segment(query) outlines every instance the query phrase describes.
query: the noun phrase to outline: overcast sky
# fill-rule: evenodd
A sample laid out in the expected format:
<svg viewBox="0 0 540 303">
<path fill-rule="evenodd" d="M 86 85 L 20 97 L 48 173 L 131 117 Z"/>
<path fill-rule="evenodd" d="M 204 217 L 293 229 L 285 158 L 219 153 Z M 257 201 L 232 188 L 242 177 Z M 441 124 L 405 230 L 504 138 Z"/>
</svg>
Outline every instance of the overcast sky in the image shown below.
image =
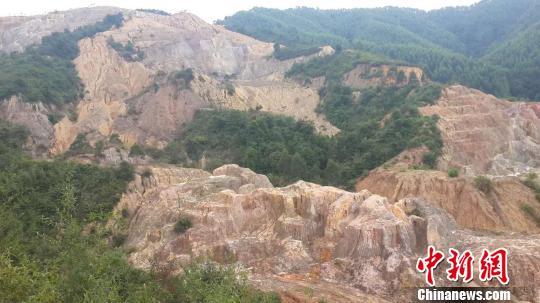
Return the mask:
<svg viewBox="0 0 540 303">
<path fill-rule="evenodd" d="M 389 6 L 413 7 L 428 10 L 449 6 L 471 5 L 479 0 L 417 0 L 413 1 L 407 0 L 220 0 L 181 0 L 177 1 L 163 0 L 0 0 L 0 15 L 4 16 L 41 14 L 56 10 L 64 10 L 72 8 L 103 5 L 134 9 L 139 8 L 154 8 L 164 10 L 172 13 L 186 10 L 195 14 L 209 22 L 231 15 L 240 10 L 247 10 L 255 6 L 281 8 L 287 8 L 300 6 L 317 7 L 322 9 L 341 8 L 376 7 Z"/>
</svg>

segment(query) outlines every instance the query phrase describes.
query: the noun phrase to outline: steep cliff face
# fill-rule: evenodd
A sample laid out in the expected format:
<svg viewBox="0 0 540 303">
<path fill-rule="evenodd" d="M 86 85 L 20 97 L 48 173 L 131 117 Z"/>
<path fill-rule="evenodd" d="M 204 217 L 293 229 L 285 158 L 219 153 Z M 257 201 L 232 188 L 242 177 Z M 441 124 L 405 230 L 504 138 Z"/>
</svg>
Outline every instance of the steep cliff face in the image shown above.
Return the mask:
<svg viewBox="0 0 540 303">
<path fill-rule="evenodd" d="M 421 108 L 421 112 L 425 115 L 437 115 L 441 118 L 438 123 L 444 143 L 443 153 L 439 166 L 444 170 L 450 167 L 458 167 L 463 168 L 470 174 L 483 174 L 502 175 L 517 174 L 536 169 L 540 166 L 540 104 L 536 103 L 514 102 L 498 99 L 491 95 L 485 94 L 480 91 L 456 85 L 446 88 L 435 105 Z"/>
<path fill-rule="evenodd" d="M 52 112 L 51 107 L 45 105 L 41 103 L 27 103 L 14 96 L 7 100 L 0 102 L 0 118 L 16 124 L 24 125 L 30 131 L 30 141 L 28 146 L 34 156 L 38 156 L 47 153 L 51 146 L 54 136 L 54 129 L 52 124 L 49 120 L 48 115 Z"/>
<path fill-rule="evenodd" d="M 117 208 L 127 210 L 130 219 L 125 247 L 134 252 L 130 256 L 131 262 L 138 267 L 157 270 L 167 268 L 173 273 L 178 273 L 182 266 L 199 257 L 208 257 L 219 262 L 234 262 L 253 269 L 254 277 L 270 281 L 276 285 L 283 283 L 293 288 L 303 281 L 323 286 L 330 282 L 343 282 L 345 287 L 357 288 L 350 296 L 360 303 L 365 296 L 354 296 L 362 289 L 377 294 L 387 294 L 398 288 L 401 273 L 411 268 L 410 257 L 423 249 L 426 242 L 426 227 L 424 219 L 408 216 L 399 205 L 391 206 L 385 198 L 365 192 L 351 193 L 339 189 L 302 182 L 283 188 L 274 188 L 265 176 L 255 174 L 249 170 L 230 165 L 216 169 L 212 175 L 199 170 L 180 169 L 186 175 L 182 178 L 169 177 L 175 169 L 151 168 L 154 176 L 137 180 L 132 186 L 132 191 L 124 196 Z M 174 232 L 174 226 L 180 217 L 189 217 L 194 226 L 184 234 Z M 335 297 L 339 287 L 331 283 Z M 341 294 L 340 302 L 346 302 L 347 295 Z"/>
<path fill-rule="evenodd" d="M 392 201 L 396 202 L 402 198 L 418 197 L 428 201 L 434 206 L 442 208 L 452 215 L 461 226 L 472 229 L 481 230 L 501 231 L 506 230 L 533 233 L 540 233 L 540 225 L 522 210 L 523 205 L 530 205 L 536 211 L 540 213 L 540 205 L 536 200 L 534 192 L 520 182 L 518 178 L 510 177 L 495 178 L 492 182 L 492 191 L 485 193 L 476 187 L 473 178 L 467 177 L 449 178 L 446 173 L 435 171 L 412 170 L 400 171 L 380 168 L 373 171 L 365 178 L 359 181 L 355 186 L 358 191 L 366 189 L 376 194 L 388 197 Z"/>
<path fill-rule="evenodd" d="M 142 167 L 138 169 L 152 172 L 152 176 L 137 177 L 117 207 L 118 219 L 123 212 L 128 217 L 109 223 L 128 236 L 124 247 L 131 252 L 129 258 L 133 265 L 147 270 L 151 269 L 173 274 L 181 272 L 182 266 L 199 257 L 206 257 L 221 263 L 233 263 L 248 269 L 251 282 L 263 288 L 280 292 L 284 298 L 293 302 L 316 302 L 321 299 L 337 302 L 351 302 L 382 301 L 386 298 L 409 298 L 407 287 L 423 284 L 423 278 L 413 270 L 416 258 L 424 254 L 427 244 L 435 244 L 440 249 L 468 244 L 467 249 L 479 250 L 483 247 L 503 245 L 511 251 L 512 273 L 512 286 L 525 286 L 530 293 L 522 295 L 529 299 L 538 293 L 536 268 L 540 265 L 540 243 L 537 236 L 480 235 L 461 229 L 449 214 L 419 199 L 403 199 L 393 204 L 383 197 L 366 191 L 354 193 L 300 181 L 284 188 L 273 188 L 266 177 L 234 165 L 228 165 L 217 169 L 211 174 L 200 170 L 169 167 Z M 183 233 L 175 231 L 175 225 L 179 218 L 189 218 L 193 226 Z M 305 294 L 305 286 L 313 290 L 311 297 Z M 438 285 L 447 285 L 441 277 Z M 522 271 L 523 275 L 518 278 L 517 271 Z"/>
<path fill-rule="evenodd" d="M 124 26 L 80 41 L 80 56 L 73 61 L 87 90 L 84 99 L 77 107 L 78 119 L 75 123 L 66 119 L 55 126 L 55 141 L 51 153 L 56 154 L 66 151 L 78 133 L 88 133 L 91 142 L 117 133 L 127 146 L 136 143 L 148 145 L 160 148 L 166 145 L 183 126 L 191 120 L 196 110 L 207 107 L 218 107 L 242 110 L 254 109 L 287 115 L 299 119 L 312 121 L 320 132 L 333 135 L 337 129 L 315 112 L 319 99 L 316 90 L 304 87 L 284 79 L 284 74 L 293 63 L 304 58 L 286 61 L 279 61 L 272 58 L 273 46 L 210 24 L 190 14 L 182 13 L 171 16 L 165 16 L 135 11 L 126 11 Z M 144 59 L 139 62 L 128 60 L 111 47 L 111 41 L 125 45 L 130 44 L 139 51 L 144 53 Z M 170 81 L 174 74 L 191 68 L 193 75 L 192 80 L 180 87 Z M 327 55 L 334 51 L 330 48 L 323 48 L 318 55 Z"/>
</svg>

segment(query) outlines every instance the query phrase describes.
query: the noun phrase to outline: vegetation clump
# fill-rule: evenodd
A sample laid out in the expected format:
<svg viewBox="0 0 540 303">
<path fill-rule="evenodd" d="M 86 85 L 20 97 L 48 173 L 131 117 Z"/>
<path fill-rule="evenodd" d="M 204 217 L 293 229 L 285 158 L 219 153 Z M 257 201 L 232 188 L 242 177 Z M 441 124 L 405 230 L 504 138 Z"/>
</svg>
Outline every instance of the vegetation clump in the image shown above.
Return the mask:
<svg viewBox="0 0 540 303">
<path fill-rule="evenodd" d="M 87 141 L 86 134 L 82 133 L 79 133 L 76 137 L 74 141 L 70 146 L 69 150 L 66 152 L 66 156 L 72 156 L 80 154 L 86 154 L 93 153 L 94 150 Z"/>
<path fill-rule="evenodd" d="M 348 95 L 342 100 L 337 93 L 323 110 L 334 124 L 342 128 L 342 132 L 334 137 L 320 136 L 310 123 L 257 111 L 245 112 L 228 110 L 204 111 L 198 112 L 179 138 L 171 143 L 160 153 L 154 155 L 162 160 L 189 166 L 198 163 L 204 155 L 209 170 L 225 163 L 236 163 L 267 175 L 275 185 L 283 185 L 300 179 L 319 183 L 351 188 L 358 176 L 382 164 L 405 149 L 422 146 L 427 146 L 436 158 L 443 144 L 434 118 L 421 116 L 415 108 L 398 105 L 402 95 L 419 96 L 410 90 L 401 92 L 381 90 L 365 95 L 361 101 L 353 101 L 352 96 Z M 380 109 L 382 100 L 390 100 L 384 96 L 394 96 L 396 103 L 388 102 L 388 109 Z M 389 118 L 381 128 L 381 120 L 385 117 Z"/>
<path fill-rule="evenodd" d="M 524 185 L 525 185 L 535 192 L 535 196 L 536 200 L 540 203 L 540 185 L 537 180 L 539 178 L 538 177 L 536 173 L 529 173 L 526 178 L 526 179 L 522 181 Z"/>
<path fill-rule="evenodd" d="M 450 168 L 448 171 L 448 176 L 451 178 L 455 178 L 459 176 L 459 170 L 455 168 Z"/>
<path fill-rule="evenodd" d="M 144 178 L 149 178 L 153 176 L 153 174 L 151 170 L 150 169 L 146 169 L 141 173 L 141 177 Z"/>
<path fill-rule="evenodd" d="M 279 44 L 275 43 L 274 46 L 274 50 L 273 57 L 281 61 L 297 58 L 297 57 L 308 56 L 315 54 L 319 52 L 321 48 L 319 47 L 296 48 L 281 47 Z"/>
<path fill-rule="evenodd" d="M 169 77 L 169 81 L 174 84 L 174 85 L 180 89 L 187 89 L 189 88 L 191 83 L 194 79 L 194 73 L 192 68 L 188 68 L 174 73 Z"/>
<path fill-rule="evenodd" d="M 129 62 L 142 61 L 145 57 L 145 52 L 135 47 L 133 43 L 130 40 L 125 46 L 121 43 L 117 42 L 111 37 L 107 41 L 108 45 L 112 48 L 125 60 Z"/>
<path fill-rule="evenodd" d="M 184 233 L 192 227 L 192 223 L 190 218 L 185 216 L 183 216 L 179 218 L 174 227 L 174 231 L 177 233 L 181 234 Z"/>
<path fill-rule="evenodd" d="M 486 194 L 489 194 L 492 190 L 493 188 L 491 179 L 485 176 L 479 176 L 475 177 L 474 181 L 476 188 Z"/>
<path fill-rule="evenodd" d="M 521 210 L 528 216 L 536 223 L 536 225 L 540 227 L 540 214 L 539 214 L 535 211 L 533 207 L 527 204 L 525 204 L 521 206 Z"/>
<path fill-rule="evenodd" d="M 157 9 L 144 9 L 140 8 L 142 9 L 135 9 L 138 11 L 150 13 L 166 16 L 170 16 L 171 14 L 165 11 Z"/>
<path fill-rule="evenodd" d="M 136 144 L 134 144 L 130 149 L 129 156 L 132 157 L 141 156 L 141 157 L 145 155 L 145 153 L 143 149 L 140 145 Z"/>
</svg>

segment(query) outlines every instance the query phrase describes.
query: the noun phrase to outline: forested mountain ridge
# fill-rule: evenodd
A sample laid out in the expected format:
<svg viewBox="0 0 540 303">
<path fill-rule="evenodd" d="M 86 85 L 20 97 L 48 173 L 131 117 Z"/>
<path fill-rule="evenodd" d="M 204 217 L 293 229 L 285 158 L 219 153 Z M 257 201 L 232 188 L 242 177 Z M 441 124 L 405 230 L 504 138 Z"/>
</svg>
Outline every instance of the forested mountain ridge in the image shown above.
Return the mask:
<svg viewBox="0 0 540 303">
<path fill-rule="evenodd" d="M 243 33 L 264 41 L 280 43 L 291 48 L 304 48 L 329 44 L 345 48 L 355 48 L 380 54 L 422 66 L 433 80 L 445 83 L 461 83 L 500 96 L 525 98 L 533 100 L 540 98 L 540 90 L 532 85 L 525 87 L 516 82 L 525 81 L 534 74 L 530 72 L 522 72 L 510 60 L 519 60 L 530 68 L 539 69 L 540 61 L 532 52 L 523 52 L 510 56 L 502 56 L 497 60 L 491 60 L 493 53 L 502 53 L 506 49 L 521 48 L 521 44 L 515 42 L 516 37 L 528 32 L 535 32 L 540 13 L 540 2 L 536 0 L 520 0 L 516 1 L 496 0 L 486 0 L 471 6 L 448 8 L 426 12 L 421 10 L 390 7 L 371 9 L 320 10 L 311 8 L 300 8 L 281 10 L 276 9 L 258 8 L 237 13 L 218 22 L 229 29 Z M 533 45 L 540 43 L 537 36 L 529 34 L 528 42 Z"/>
</svg>

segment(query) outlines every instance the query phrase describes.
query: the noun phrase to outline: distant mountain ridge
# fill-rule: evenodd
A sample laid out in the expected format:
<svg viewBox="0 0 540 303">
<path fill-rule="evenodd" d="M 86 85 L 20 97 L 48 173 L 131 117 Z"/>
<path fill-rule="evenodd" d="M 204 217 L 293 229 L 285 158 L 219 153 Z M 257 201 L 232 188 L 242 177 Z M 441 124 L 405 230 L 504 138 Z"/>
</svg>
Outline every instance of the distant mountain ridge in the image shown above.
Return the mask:
<svg viewBox="0 0 540 303">
<path fill-rule="evenodd" d="M 431 78 L 439 82 L 450 83 L 458 82 L 499 96 L 527 98 L 533 100 L 540 100 L 540 89 L 533 85 L 522 86 L 521 82 L 531 82 L 531 78 L 539 79 L 540 59 L 535 50 L 523 52 L 518 50 L 528 49 L 522 44 L 538 45 L 540 41 L 537 34 L 540 17 L 540 2 L 536 0 L 485 0 L 471 6 L 447 8 L 427 12 L 415 9 L 390 7 L 369 9 L 322 10 L 304 7 L 284 10 L 260 8 L 239 12 L 234 15 L 217 22 L 227 28 L 256 38 L 260 40 L 279 43 L 294 48 L 310 47 L 328 44 L 371 51 L 424 67 Z M 530 69 L 522 72 L 510 60 L 517 60 Z M 510 59 L 508 55 L 501 55 L 509 52 L 518 53 Z M 527 35 L 530 39 L 518 39 L 523 35 Z M 539 80 L 532 80 L 537 85 Z"/>
</svg>

